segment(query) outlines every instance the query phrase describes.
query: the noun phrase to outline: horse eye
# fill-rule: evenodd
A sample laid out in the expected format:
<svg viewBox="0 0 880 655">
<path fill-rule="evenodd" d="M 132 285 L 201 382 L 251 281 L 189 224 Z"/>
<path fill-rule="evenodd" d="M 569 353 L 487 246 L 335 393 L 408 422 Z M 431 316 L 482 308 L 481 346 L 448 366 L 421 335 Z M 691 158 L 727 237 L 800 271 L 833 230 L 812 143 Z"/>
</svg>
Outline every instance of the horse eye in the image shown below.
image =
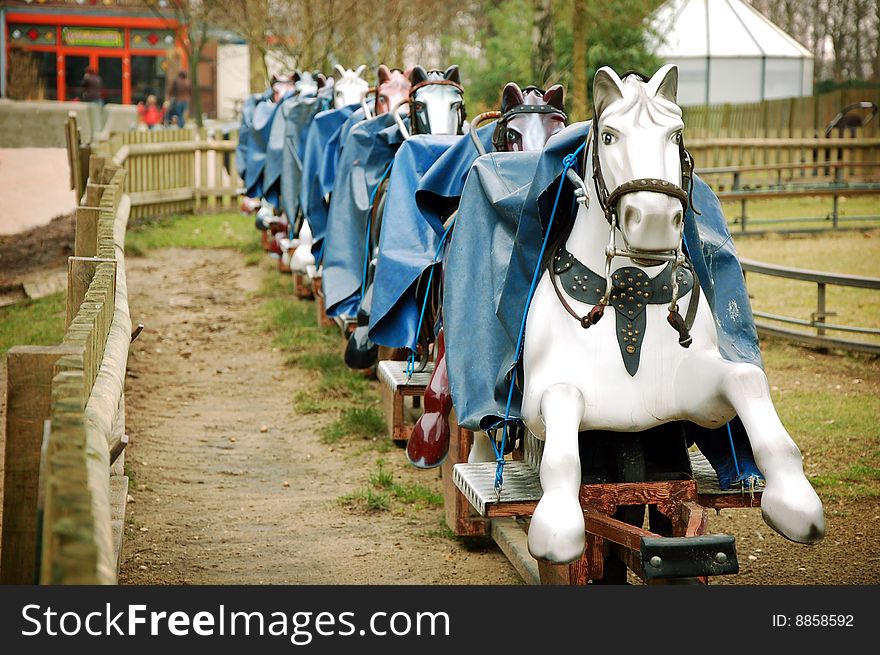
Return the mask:
<svg viewBox="0 0 880 655">
<path fill-rule="evenodd" d="M 613 134 L 607 131 L 602 133 L 602 140 L 605 145 L 610 145 L 617 141 L 617 137 Z"/>
<path fill-rule="evenodd" d="M 388 104 L 389 101 L 386 95 L 380 95 L 378 99 L 379 102 L 383 104 Z"/>
<path fill-rule="evenodd" d="M 421 112 L 425 110 L 426 109 L 426 105 L 424 103 L 420 102 L 415 102 L 413 106 L 414 108 L 417 112 Z"/>
<path fill-rule="evenodd" d="M 517 131 L 512 129 L 508 129 L 506 134 L 506 138 L 508 142 L 514 142 L 518 139 L 520 135 Z"/>
<path fill-rule="evenodd" d="M 682 138 L 682 132 L 680 131 L 676 131 L 672 136 L 672 142 L 677 145 L 681 144 Z"/>
</svg>

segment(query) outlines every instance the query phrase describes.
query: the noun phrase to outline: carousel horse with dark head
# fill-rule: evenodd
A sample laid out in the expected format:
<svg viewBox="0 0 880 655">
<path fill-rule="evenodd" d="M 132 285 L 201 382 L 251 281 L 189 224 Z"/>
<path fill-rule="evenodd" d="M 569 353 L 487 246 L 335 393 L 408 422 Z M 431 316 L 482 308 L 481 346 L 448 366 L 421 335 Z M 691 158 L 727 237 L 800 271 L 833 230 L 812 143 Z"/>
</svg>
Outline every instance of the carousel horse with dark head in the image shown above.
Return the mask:
<svg viewBox="0 0 880 655">
<path fill-rule="evenodd" d="M 486 116 L 497 118 L 491 142 L 497 152 L 524 152 L 541 150 L 548 139 L 566 125 L 562 85 L 555 85 L 545 91 L 531 85 L 521 90 L 517 84 L 510 82 L 503 89 L 500 112 L 487 112 Z M 440 465 L 446 459 L 450 437 L 449 415 L 452 408 L 452 401 L 447 374 L 444 333 L 442 327 L 436 332 L 434 369 L 424 394 L 424 412 L 415 425 L 406 447 L 407 456 L 411 463 L 420 468 L 432 468 Z M 423 274 L 419 282 L 417 298 L 428 296 L 427 310 L 420 326 L 420 349 L 424 357 L 434 336 L 434 326 L 442 322 L 442 286 L 432 280 L 442 280 L 442 276 L 436 277 Z M 474 136 L 481 117 L 476 117 L 470 134 Z M 433 282 L 426 286 L 429 277 Z M 475 138 L 475 144 L 481 143 Z"/>
<path fill-rule="evenodd" d="M 703 430 L 722 428 L 736 417 L 741 423 L 765 485 L 760 505 L 765 522 L 788 539 L 808 544 L 821 540 L 825 529 L 822 503 L 804 474 L 801 453 L 775 413 L 765 372 L 754 363 L 724 359 L 719 346 L 722 316 L 702 292 L 685 240 L 685 217 L 691 213 L 694 189 L 693 162 L 684 145 L 682 113 L 677 101 L 678 70 L 667 64 L 650 79 L 633 73 L 621 76 L 603 66 L 594 78 L 594 118 L 581 157 L 570 157 L 558 184 L 557 200 L 546 227 L 540 268 L 536 270 L 520 336 L 522 347 L 522 382 L 510 381 L 522 388 L 522 422 L 544 445 L 539 474 L 543 493 L 529 524 L 528 543 L 533 557 L 561 563 L 579 559 L 585 547 L 584 513 L 579 498 L 582 475 L 581 450 L 583 440 L 600 433 L 643 433 L 645 441 L 661 425 L 694 425 Z M 574 185 L 573 202 L 559 203 L 563 186 Z M 736 307 L 724 306 L 723 315 L 742 314 Z"/>
<path fill-rule="evenodd" d="M 422 66 L 416 66 L 409 70 L 410 89 L 407 97 L 390 105 L 393 117 L 404 140 L 414 135 L 462 135 L 466 121 L 466 113 L 458 66 L 452 65 L 444 71 L 434 70 L 426 71 Z M 373 281 L 381 234 L 382 218 L 390 179 L 387 174 L 376 190 L 369 218 L 369 240 L 366 251 L 369 255 L 366 264 L 361 302 L 357 314 L 357 325 L 350 337 L 345 353 L 346 364 L 353 369 L 367 369 L 377 364 L 378 346 L 368 337 Z M 401 109 L 408 106 L 408 125 L 404 122 Z M 377 95 L 376 107 L 380 106 L 380 96 Z M 391 100 L 386 95 L 383 104 Z"/>
</svg>

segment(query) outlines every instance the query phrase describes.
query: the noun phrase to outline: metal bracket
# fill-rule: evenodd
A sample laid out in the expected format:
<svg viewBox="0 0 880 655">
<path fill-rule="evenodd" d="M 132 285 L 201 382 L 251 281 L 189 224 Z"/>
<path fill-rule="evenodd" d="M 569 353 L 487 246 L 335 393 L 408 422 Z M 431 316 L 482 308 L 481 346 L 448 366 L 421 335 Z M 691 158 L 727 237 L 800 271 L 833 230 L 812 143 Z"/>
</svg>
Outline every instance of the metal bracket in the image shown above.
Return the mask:
<svg viewBox="0 0 880 655">
<path fill-rule="evenodd" d="M 735 537 L 728 535 L 705 535 L 690 537 L 642 537 L 640 541 L 640 557 L 646 580 L 733 574 L 737 573 L 739 569 L 735 546 Z"/>
</svg>

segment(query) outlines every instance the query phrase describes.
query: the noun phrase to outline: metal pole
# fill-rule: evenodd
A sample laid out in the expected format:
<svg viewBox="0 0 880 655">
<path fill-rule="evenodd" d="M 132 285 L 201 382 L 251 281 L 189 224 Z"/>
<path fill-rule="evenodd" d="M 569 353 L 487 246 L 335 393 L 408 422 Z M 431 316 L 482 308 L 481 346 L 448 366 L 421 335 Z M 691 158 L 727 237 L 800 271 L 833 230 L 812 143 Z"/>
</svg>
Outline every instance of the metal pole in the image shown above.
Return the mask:
<svg viewBox="0 0 880 655">
<path fill-rule="evenodd" d="M 817 310 L 816 314 L 817 322 L 824 323 L 826 318 L 826 287 L 825 283 L 817 283 Z M 817 335 L 822 337 L 825 333 L 825 327 L 817 327 Z"/>
<path fill-rule="evenodd" d="M 746 227 L 746 205 L 747 201 L 745 197 L 741 198 L 741 231 L 745 233 Z"/>
</svg>

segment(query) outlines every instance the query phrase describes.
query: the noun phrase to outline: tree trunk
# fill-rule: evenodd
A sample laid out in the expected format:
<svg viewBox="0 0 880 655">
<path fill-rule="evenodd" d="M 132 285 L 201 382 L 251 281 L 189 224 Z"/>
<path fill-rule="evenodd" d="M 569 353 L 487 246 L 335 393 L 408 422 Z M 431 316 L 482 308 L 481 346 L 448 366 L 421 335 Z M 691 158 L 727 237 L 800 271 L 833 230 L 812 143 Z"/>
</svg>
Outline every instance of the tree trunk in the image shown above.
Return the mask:
<svg viewBox="0 0 880 655">
<path fill-rule="evenodd" d="M 534 15 L 532 37 L 532 48 L 531 63 L 533 83 L 543 88 L 551 81 L 555 74 L 555 54 L 554 49 L 555 41 L 553 17 L 553 0 L 533 0 Z"/>
<path fill-rule="evenodd" d="M 588 86 L 587 73 L 588 69 L 587 52 L 587 11 L 586 6 L 587 0 L 573 0 L 573 10 L 572 31 L 573 35 L 572 58 L 571 121 L 579 121 L 588 119 Z"/>
<path fill-rule="evenodd" d="M 268 84 L 268 71 L 265 58 L 266 50 L 265 38 L 266 32 L 266 25 L 268 18 L 268 7 L 267 0 L 250 0 L 248 4 L 247 21 L 247 36 L 249 63 L 249 87 L 251 93 L 259 93 L 265 90 Z"/>
</svg>

